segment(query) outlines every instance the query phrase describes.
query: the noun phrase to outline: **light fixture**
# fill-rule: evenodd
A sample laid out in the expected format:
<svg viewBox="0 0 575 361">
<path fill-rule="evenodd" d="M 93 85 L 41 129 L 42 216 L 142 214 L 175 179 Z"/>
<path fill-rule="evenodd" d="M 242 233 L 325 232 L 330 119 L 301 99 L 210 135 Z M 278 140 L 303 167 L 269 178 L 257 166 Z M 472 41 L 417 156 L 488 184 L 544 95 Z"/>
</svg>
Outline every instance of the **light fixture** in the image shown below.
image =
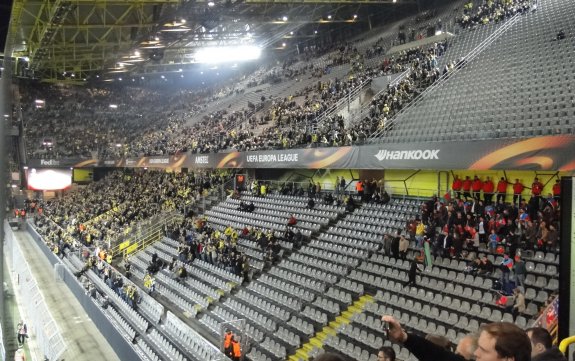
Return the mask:
<svg viewBox="0 0 575 361">
<path fill-rule="evenodd" d="M 288 17 L 287 16 L 283 16 L 282 19 L 282 21 L 286 22 L 287 20 L 288 22 Z"/>
<path fill-rule="evenodd" d="M 286 43 L 284 43 L 286 42 L 282 43 L 282 47 L 286 47 Z"/>
<path fill-rule="evenodd" d="M 109 107 L 111 109 L 117 109 L 118 107 L 118 105 L 114 104 L 110 104 Z"/>
<path fill-rule="evenodd" d="M 216 4 L 214 2 L 210 1 L 210 3 L 209 1 L 207 5 L 210 7 L 212 7 Z"/>
<path fill-rule="evenodd" d="M 140 52 L 136 50 L 134 53 L 134 56 L 139 57 L 140 56 Z"/>
<path fill-rule="evenodd" d="M 327 18 L 327 19 L 331 20 L 332 19 L 332 15 L 328 15 Z"/>
<path fill-rule="evenodd" d="M 357 19 L 358 15 L 357 17 L 357 14 L 354 14 L 353 17 L 353 19 Z"/>
</svg>

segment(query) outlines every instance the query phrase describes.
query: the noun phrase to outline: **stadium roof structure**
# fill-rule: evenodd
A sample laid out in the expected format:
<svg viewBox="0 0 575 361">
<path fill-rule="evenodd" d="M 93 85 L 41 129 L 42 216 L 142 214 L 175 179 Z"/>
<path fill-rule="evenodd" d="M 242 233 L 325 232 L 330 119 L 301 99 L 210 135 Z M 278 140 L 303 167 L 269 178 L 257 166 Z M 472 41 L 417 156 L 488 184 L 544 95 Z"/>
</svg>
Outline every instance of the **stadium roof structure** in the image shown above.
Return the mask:
<svg viewBox="0 0 575 361">
<path fill-rule="evenodd" d="M 317 29 L 324 24 L 346 24 L 368 21 L 368 14 L 373 14 L 373 8 L 383 9 L 382 4 L 396 4 L 397 0 L 192 0 L 13 0 L 11 16 L 6 44 L 6 55 L 18 60 L 14 74 L 51 81 L 81 81 L 91 77 L 122 73 L 139 74 L 174 70 L 196 62 L 195 55 L 197 49 L 205 46 L 242 45 L 251 44 L 266 48 L 280 47 L 291 38 L 313 37 L 317 35 Z M 399 0 L 400 4 L 414 4 L 416 0 Z"/>
</svg>

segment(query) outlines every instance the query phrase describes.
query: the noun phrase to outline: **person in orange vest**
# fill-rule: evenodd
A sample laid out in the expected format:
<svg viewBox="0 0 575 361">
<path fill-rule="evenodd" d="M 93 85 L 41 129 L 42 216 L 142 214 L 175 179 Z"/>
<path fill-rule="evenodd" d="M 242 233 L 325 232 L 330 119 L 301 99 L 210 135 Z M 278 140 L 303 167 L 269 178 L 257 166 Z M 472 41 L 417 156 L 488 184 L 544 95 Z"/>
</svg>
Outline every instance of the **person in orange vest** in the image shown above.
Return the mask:
<svg viewBox="0 0 575 361">
<path fill-rule="evenodd" d="M 462 184 L 463 194 L 463 199 L 464 197 L 466 201 L 468 197 L 471 197 L 471 192 L 470 194 L 472 182 L 468 175 L 466 177 Z"/>
<path fill-rule="evenodd" d="M 232 330 L 226 330 L 225 334 L 224 335 L 224 353 L 229 356 L 231 357 L 232 355 L 232 343 L 233 333 L 230 331 Z"/>
<path fill-rule="evenodd" d="M 535 181 L 532 183 L 531 191 L 533 196 L 536 197 L 540 197 L 543 190 L 544 185 L 540 182 L 538 178 L 537 177 L 533 180 Z"/>
<path fill-rule="evenodd" d="M 494 191 L 494 183 L 488 176 L 483 184 L 483 192 L 485 203 L 488 204 L 492 203 L 492 199 Z"/>
<path fill-rule="evenodd" d="M 241 358 L 241 347 L 239 341 L 240 340 L 236 340 L 232 335 L 231 343 L 232 347 L 232 360 L 237 361 L 239 361 Z"/>
<path fill-rule="evenodd" d="M 452 184 L 452 189 L 454 196 L 458 199 L 462 198 L 461 197 L 462 181 L 456 174 Z"/>
<path fill-rule="evenodd" d="M 497 203 L 501 202 L 500 201 L 504 203 L 506 199 L 506 193 L 508 184 L 507 180 L 503 177 L 502 176 L 497 185 Z"/>
<path fill-rule="evenodd" d="M 561 195 L 561 186 L 560 181 L 558 178 L 552 188 L 553 197 L 558 204 L 559 204 L 560 199 Z"/>
<path fill-rule="evenodd" d="M 475 175 L 472 184 L 473 197 L 475 200 L 479 200 L 480 198 L 481 191 L 483 187 L 483 183 L 477 175 Z"/>
<path fill-rule="evenodd" d="M 513 198 L 513 203 L 518 205 L 521 201 L 521 196 L 524 189 L 524 188 L 523 184 L 519 182 L 519 179 L 516 179 L 514 184 L 513 185 L 513 189 L 514 193 Z"/>
<path fill-rule="evenodd" d="M 364 185 L 362 181 L 360 180 L 358 180 L 355 186 L 358 195 L 361 199 L 363 202 L 364 190 Z"/>
</svg>

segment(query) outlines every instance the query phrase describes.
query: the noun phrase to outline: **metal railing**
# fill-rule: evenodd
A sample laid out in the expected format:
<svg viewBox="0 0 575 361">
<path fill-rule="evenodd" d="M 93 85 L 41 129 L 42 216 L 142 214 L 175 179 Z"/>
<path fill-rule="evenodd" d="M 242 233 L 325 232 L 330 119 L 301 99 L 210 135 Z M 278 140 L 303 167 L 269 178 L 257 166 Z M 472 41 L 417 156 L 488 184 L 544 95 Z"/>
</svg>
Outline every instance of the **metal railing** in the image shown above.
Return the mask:
<svg viewBox="0 0 575 361">
<path fill-rule="evenodd" d="M 390 119 L 388 121 L 384 127 L 370 135 L 369 139 L 373 141 L 378 139 L 389 132 L 393 127 L 398 118 L 403 114 L 420 103 L 430 95 L 433 92 L 444 85 L 448 80 L 481 54 L 486 49 L 506 32 L 509 28 L 513 26 L 522 15 L 521 13 L 517 13 L 513 16 L 465 56 L 456 65 L 453 70 L 443 74 L 430 86 L 417 96 Z"/>
<path fill-rule="evenodd" d="M 373 96 L 373 99 L 377 99 L 383 95 L 389 88 L 394 87 L 402 81 L 411 74 L 411 68 L 409 68 L 404 71 L 386 87 L 382 89 Z M 370 110 L 369 107 L 362 107 L 360 112 L 353 115 L 349 120 L 348 124 L 355 124 L 363 119 L 368 115 Z"/>
<path fill-rule="evenodd" d="M 119 243 L 110 248 L 109 254 L 115 257 L 119 255 L 126 256 L 136 251 L 144 248 L 152 244 L 161 239 L 165 232 L 167 226 L 175 222 L 181 222 L 183 219 L 183 215 L 177 211 L 171 211 L 158 214 L 132 227 L 130 234 L 118 239 Z"/>
<path fill-rule="evenodd" d="M 357 86 L 345 96 L 340 99 L 322 113 L 309 122 L 312 123 L 317 127 L 317 123 L 318 124 L 342 110 L 345 105 L 349 106 L 354 99 L 368 86 L 371 84 L 372 79 L 369 78 Z M 309 130 L 313 131 L 317 129 L 313 128 Z"/>
</svg>

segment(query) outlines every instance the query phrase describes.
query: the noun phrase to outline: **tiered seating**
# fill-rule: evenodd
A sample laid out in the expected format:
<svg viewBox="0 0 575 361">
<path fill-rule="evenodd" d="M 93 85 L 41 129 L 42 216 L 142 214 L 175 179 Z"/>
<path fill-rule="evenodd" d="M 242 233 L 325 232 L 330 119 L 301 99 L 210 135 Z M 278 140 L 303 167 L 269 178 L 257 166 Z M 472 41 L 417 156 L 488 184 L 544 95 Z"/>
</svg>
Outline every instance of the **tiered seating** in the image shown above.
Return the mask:
<svg viewBox="0 0 575 361">
<path fill-rule="evenodd" d="M 563 40 L 555 40 L 558 30 L 563 29 L 566 34 L 573 34 L 575 26 L 571 20 L 575 17 L 575 11 L 568 1 L 556 0 L 539 1 L 538 10 L 522 16 L 511 28 L 474 60 L 464 66 L 461 71 L 431 93 L 419 104 L 396 118 L 394 129 L 385 139 L 391 142 L 437 141 L 503 138 L 524 138 L 543 135 L 574 134 L 575 103 L 568 89 L 575 87 L 575 63 L 572 59 L 573 47 L 569 37 Z M 435 124 L 427 132 L 419 131 L 424 124 Z M 514 64 L 510 69 L 507 64 Z"/>
<path fill-rule="evenodd" d="M 113 290 L 109 287 L 97 273 L 90 269 L 85 274 L 96 288 L 95 299 L 101 305 L 107 305 L 102 311 L 109 317 L 118 330 L 135 348 L 143 360 L 157 361 L 164 360 L 175 360 L 182 361 L 186 360 L 227 359 L 220 351 L 170 312 L 164 317 L 164 310 L 163 306 L 124 277 L 123 278 L 124 283 L 136 287 L 139 299 L 137 310 L 133 308 Z M 76 268 L 82 263 L 75 254 L 70 254 L 68 258 L 70 264 Z M 119 273 L 114 271 L 116 277 L 122 277 Z M 160 319 L 163 319 L 162 326 L 160 326 Z"/>
<path fill-rule="evenodd" d="M 200 336 L 195 331 L 176 316 L 170 312 L 167 312 L 164 327 L 165 332 L 170 336 L 170 340 L 176 343 L 181 347 L 189 352 L 196 360 L 214 360 L 221 356 L 219 349 Z"/>
<path fill-rule="evenodd" d="M 189 316 L 194 318 L 198 311 L 206 308 L 213 302 L 218 300 L 224 294 L 230 291 L 234 285 L 241 283 L 241 279 L 237 276 L 208 264 L 198 259 L 190 265 L 184 265 L 190 276 L 182 283 L 177 282 L 168 270 L 160 270 L 156 275 L 156 291 Z M 159 242 L 134 255 L 130 260 L 135 278 L 143 279 L 154 252 L 159 258 L 166 262 L 171 262 L 172 258 L 177 256 L 177 249 L 173 246 L 176 242 L 168 238 L 164 238 L 163 242 Z"/>
</svg>

